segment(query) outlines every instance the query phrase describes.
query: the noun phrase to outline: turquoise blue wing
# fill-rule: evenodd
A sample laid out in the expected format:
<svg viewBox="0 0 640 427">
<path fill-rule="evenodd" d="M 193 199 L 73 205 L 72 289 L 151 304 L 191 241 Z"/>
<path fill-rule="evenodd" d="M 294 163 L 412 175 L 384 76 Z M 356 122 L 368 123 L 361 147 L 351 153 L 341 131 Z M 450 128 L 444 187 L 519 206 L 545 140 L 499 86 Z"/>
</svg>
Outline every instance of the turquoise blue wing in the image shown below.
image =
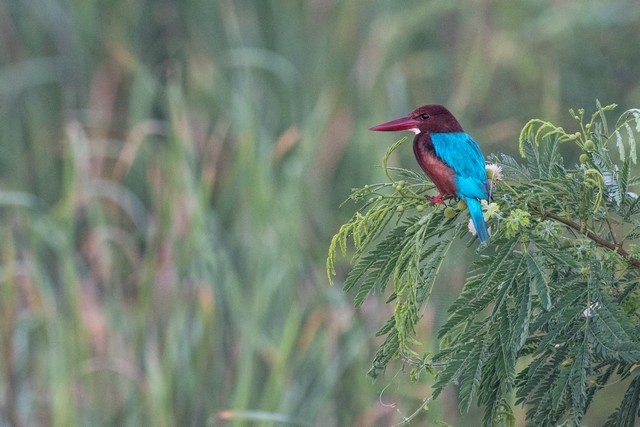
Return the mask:
<svg viewBox="0 0 640 427">
<path fill-rule="evenodd" d="M 481 199 L 488 199 L 488 182 L 486 178 L 485 163 L 482 153 L 478 145 L 474 139 L 466 133 L 461 132 L 459 133 L 437 133 L 431 134 L 431 139 L 437 156 L 453 169 L 456 177 L 456 183 L 459 196 L 470 197 Z"/>
</svg>

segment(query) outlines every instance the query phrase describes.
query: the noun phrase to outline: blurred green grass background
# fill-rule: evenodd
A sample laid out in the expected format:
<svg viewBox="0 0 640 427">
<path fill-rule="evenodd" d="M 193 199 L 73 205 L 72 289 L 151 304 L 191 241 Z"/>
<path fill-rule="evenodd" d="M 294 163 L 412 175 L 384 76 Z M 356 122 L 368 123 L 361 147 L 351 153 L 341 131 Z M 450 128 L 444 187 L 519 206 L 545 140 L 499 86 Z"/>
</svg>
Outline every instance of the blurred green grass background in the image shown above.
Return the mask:
<svg viewBox="0 0 640 427">
<path fill-rule="evenodd" d="M 519 128 L 532 116 L 569 124 L 568 108 L 616 102 L 623 108 L 640 107 L 640 10 L 635 1 L 481 0 L 467 1 L 295 0 L 0 0 L 0 350 L 0 426 L 147 425 L 255 425 L 388 426 L 419 409 L 430 392 L 428 381 L 411 384 L 400 362 L 375 383 L 366 376 L 377 342 L 373 334 L 391 312 L 382 298 L 370 300 L 357 312 L 339 286 L 329 287 L 323 268 L 329 238 L 354 211 L 353 205 L 338 208 L 352 188 L 383 179 L 379 164 L 394 136 L 370 134 L 366 128 L 429 102 L 447 104 L 486 152 L 515 152 Z M 428 351 L 434 351 L 433 332 L 446 316 L 446 307 L 463 285 L 466 261 L 450 264 L 428 308 L 419 336 Z M 443 420 L 454 425 L 474 425 L 478 413 L 458 415 L 454 389 L 415 418 L 418 425 Z M 415 169 L 409 149 L 393 161 Z M 338 282 L 349 267 L 345 259 Z M 601 422 L 595 409 L 591 423 Z"/>
</svg>

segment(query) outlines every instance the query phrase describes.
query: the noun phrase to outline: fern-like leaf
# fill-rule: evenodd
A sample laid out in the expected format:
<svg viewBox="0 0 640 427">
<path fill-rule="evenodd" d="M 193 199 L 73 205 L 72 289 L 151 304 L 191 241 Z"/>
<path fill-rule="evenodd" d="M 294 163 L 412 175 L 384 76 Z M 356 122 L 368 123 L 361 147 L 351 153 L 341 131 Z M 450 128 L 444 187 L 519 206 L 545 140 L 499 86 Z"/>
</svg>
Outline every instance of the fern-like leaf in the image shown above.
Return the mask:
<svg viewBox="0 0 640 427">
<path fill-rule="evenodd" d="M 529 275 L 530 276 L 534 287 L 540 300 L 542 305 L 546 310 L 550 310 L 552 304 L 548 284 L 547 274 L 545 272 L 540 259 L 530 252 L 525 255 L 525 259 Z"/>
<path fill-rule="evenodd" d="M 640 396 L 640 376 L 636 376 L 629 385 L 620 405 L 614 413 L 610 416 L 604 427 L 632 426 L 635 425 L 636 418 L 639 414 Z"/>
</svg>

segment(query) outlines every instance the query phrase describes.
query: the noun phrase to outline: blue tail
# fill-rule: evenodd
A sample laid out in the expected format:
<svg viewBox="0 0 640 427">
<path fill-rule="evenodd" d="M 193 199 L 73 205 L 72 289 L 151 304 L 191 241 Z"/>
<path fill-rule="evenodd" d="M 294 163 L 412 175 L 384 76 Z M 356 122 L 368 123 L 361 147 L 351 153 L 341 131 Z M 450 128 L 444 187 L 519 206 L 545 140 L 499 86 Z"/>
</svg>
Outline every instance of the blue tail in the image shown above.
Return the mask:
<svg viewBox="0 0 640 427">
<path fill-rule="evenodd" d="M 476 233 L 481 243 L 482 243 L 489 239 L 489 236 L 485 221 L 483 216 L 481 204 L 479 200 L 474 198 L 464 198 L 467 204 L 471 219 L 473 223 L 476 230 Z"/>
</svg>

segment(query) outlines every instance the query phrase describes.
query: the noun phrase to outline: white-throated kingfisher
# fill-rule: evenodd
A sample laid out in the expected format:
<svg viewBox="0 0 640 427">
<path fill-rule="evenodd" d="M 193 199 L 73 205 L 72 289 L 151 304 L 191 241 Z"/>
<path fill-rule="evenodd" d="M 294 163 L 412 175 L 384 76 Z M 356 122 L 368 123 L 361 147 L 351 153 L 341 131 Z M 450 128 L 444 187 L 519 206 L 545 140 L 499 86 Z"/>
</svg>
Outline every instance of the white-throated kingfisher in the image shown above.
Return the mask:
<svg viewBox="0 0 640 427">
<path fill-rule="evenodd" d="M 476 141 L 465 132 L 455 117 L 444 106 L 432 104 L 416 108 L 407 116 L 372 127 L 372 131 L 394 131 L 409 130 L 416 134 L 413 143 L 414 154 L 421 168 L 434 184 L 440 193 L 437 197 L 426 196 L 431 202 L 443 204 L 442 198 L 458 197 L 465 200 L 479 240 L 484 243 L 489 237 L 481 206 L 480 200 L 487 200 L 489 196 L 489 185 L 486 174 L 484 157 Z"/>
</svg>

